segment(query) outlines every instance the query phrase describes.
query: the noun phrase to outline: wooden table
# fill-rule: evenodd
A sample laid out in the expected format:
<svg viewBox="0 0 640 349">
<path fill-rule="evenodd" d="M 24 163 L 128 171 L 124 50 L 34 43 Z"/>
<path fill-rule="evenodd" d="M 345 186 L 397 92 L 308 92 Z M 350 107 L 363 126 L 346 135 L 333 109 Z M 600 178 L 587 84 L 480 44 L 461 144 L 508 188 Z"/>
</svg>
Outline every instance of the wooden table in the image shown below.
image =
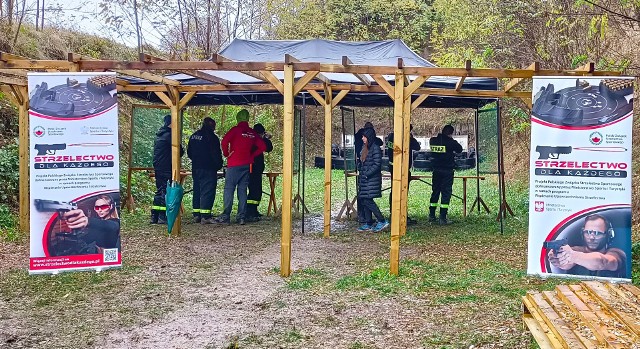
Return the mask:
<svg viewBox="0 0 640 349">
<path fill-rule="evenodd" d="M 463 216 L 466 217 L 467 215 L 467 179 L 474 179 L 485 180 L 485 176 L 455 176 L 454 174 L 454 179 L 462 179 L 463 183 L 463 194 L 462 198 L 452 193 L 452 196 L 457 198 L 461 200 L 463 204 Z M 351 210 L 356 210 L 352 207 L 356 202 L 357 198 L 357 194 L 351 202 L 346 201 L 344 205 L 343 203 L 343 208 L 338 216 L 338 220 L 342 215 L 342 211 L 344 211 L 346 205 L 346 214 L 349 215 Z M 424 179 L 430 179 L 434 176 L 430 175 L 410 175 L 410 181 L 416 180 L 431 186 L 433 185 Z M 347 172 L 346 175 L 348 177 L 357 177 L 359 173 L 355 172 Z M 392 177 L 390 173 L 383 173 L 382 176 L 384 178 L 390 178 Z M 391 186 L 382 190 L 383 191 L 390 190 Z M 476 201 L 478 200 L 484 204 L 481 199 L 477 198 Z M 485 209 L 489 212 L 487 208 L 485 204 Z"/>
<path fill-rule="evenodd" d="M 282 172 L 268 172 L 264 173 L 267 177 L 269 182 L 269 186 L 270 192 L 268 193 L 269 197 L 269 203 L 267 212 L 267 216 L 269 216 L 273 207 L 274 216 L 280 214 L 280 208 L 278 208 L 275 192 L 275 189 L 277 181 L 277 177 L 283 174 Z M 306 214 L 310 212 L 306 206 L 303 199 L 298 192 L 294 197 L 292 202 L 292 206 L 297 214 L 299 212 L 303 209 Z M 294 171 L 294 175 L 298 175 L 298 171 Z"/>
</svg>

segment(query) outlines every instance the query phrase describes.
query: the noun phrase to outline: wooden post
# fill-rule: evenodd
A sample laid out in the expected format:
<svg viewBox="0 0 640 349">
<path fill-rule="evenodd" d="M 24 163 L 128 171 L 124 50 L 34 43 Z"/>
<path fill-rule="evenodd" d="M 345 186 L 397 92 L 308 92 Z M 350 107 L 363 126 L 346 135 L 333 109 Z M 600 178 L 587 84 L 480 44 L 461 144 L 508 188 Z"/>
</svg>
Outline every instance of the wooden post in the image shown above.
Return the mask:
<svg viewBox="0 0 640 349">
<path fill-rule="evenodd" d="M 29 140 L 29 113 L 28 115 L 29 103 L 28 92 L 26 86 L 17 86 L 13 89 L 15 98 L 18 103 L 19 119 L 19 223 L 20 231 L 25 234 L 29 233 L 30 221 L 29 172 L 30 174 L 29 163 L 29 151 L 30 147 Z"/>
<path fill-rule="evenodd" d="M 325 83 L 324 114 L 325 119 L 324 124 L 325 129 L 324 138 L 325 142 L 324 147 L 324 154 L 325 158 L 324 165 L 324 226 L 323 235 L 326 239 L 330 236 L 331 220 L 331 184 L 332 174 L 331 170 L 332 166 L 331 150 L 332 140 L 332 99 L 333 99 L 331 87 Z"/>
<path fill-rule="evenodd" d="M 390 259 L 390 273 L 397 276 L 399 272 L 399 242 L 401 234 L 401 199 L 403 147 L 404 143 L 402 137 L 404 133 L 403 115 L 404 103 L 404 75 L 402 70 L 397 70 L 395 75 L 394 98 L 394 136 L 393 163 L 401 165 L 399 166 L 394 166 L 392 177 L 392 196 L 391 219 L 391 236 Z"/>
<path fill-rule="evenodd" d="M 412 155 L 410 152 L 410 131 L 411 99 L 411 94 L 403 96 L 404 100 L 402 113 L 403 123 L 403 134 L 402 141 L 403 145 L 402 172 L 401 198 L 400 233 L 402 237 L 406 234 L 406 229 L 408 213 L 408 187 L 410 179 L 409 176 L 409 160 Z"/>
<path fill-rule="evenodd" d="M 294 110 L 294 74 L 293 65 L 287 63 L 284 67 L 284 98 L 283 143 L 283 173 L 282 222 L 281 245 L 281 258 L 280 275 L 287 278 L 291 272 L 291 249 L 292 227 L 292 191 L 293 169 L 293 148 Z"/>
<path fill-rule="evenodd" d="M 172 166 L 172 180 L 180 183 L 181 161 L 181 141 L 180 137 L 181 131 L 181 117 L 179 107 L 177 101 L 173 100 L 174 104 L 170 106 L 171 118 L 171 134 Z M 179 209 L 178 215 L 174 224 L 171 235 L 177 236 L 181 234 L 181 223 L 182 213 Z"/>
</svg>

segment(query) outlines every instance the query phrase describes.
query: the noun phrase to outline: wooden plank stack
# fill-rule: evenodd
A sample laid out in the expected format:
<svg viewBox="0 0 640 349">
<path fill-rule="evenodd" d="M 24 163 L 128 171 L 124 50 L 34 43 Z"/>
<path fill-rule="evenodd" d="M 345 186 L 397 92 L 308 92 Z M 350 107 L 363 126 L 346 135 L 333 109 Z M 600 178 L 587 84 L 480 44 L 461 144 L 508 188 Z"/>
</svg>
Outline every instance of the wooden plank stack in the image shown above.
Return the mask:
<svg viewBox="0 0 640 349">
<path fill-rule="evenodd" d="M 554 291 L 530 292 L 523 298 L 523 320 L 541 349 L 550 349 L 609 348 L 640 349 L 640 288 L 627 284 L 604 283 L 595 281 L 585 281 L 576 285 L 558 285 Z"/>
</svg>

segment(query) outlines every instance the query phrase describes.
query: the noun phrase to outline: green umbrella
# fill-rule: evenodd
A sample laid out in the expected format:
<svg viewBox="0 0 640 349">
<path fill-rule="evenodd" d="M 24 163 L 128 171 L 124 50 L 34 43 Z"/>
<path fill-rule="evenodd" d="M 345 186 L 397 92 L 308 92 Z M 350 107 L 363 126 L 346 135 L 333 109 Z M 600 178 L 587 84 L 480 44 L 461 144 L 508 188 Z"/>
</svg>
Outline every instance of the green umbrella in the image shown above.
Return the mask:
<svg viewBox="0 0 640 349">
<path fill-rule="evenodd" d="M 181 209 L 181 204 L 184 193 L 184 188 L 178 182 L 174 181 L 168 181 L 167 185 L 166 194 L 166 212 L 167 220 L 168 234 L 170 235 L 175 222 Z"/>
</svg>

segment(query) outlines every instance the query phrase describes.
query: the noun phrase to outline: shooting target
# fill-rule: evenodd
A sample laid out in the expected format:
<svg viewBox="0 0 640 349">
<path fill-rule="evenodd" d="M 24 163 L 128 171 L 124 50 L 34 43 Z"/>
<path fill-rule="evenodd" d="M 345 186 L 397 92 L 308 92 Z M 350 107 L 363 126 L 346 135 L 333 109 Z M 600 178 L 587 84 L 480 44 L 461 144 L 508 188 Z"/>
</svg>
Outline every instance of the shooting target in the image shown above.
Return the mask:
<svg viewBox="0 0 640 349">
<path fill-rule="evenodd" d="M 577 79 L 575 86 L 562 89 L 555 93 L 553 84 L 549 84 L 545 87 L 541 87 L 535 97 L 532 113 L 535 117 L 556 125 L 567 126 L 593 126 L 606 124 L 621 118 L 632 112 L 632 100 L 628 101 L 627 96 L 633 94 L 633 80 L 602 80 L 598 86 L 591 86 L 588 82 Z"/>
<path fill-rule="evenodd" d="M 37 86 L 30 100 L 30 109 L 38 113 L 48 116 L 71 119 L 92 116 L 108 109 L 117 103 L 115 80 L 115 76 L 97 76 L 90 79 L 85 83 L 80 83 L 76 80 L 68 79 L 66 84 L 55 86 L 49 89 L 47 83 L 43 82 Z"/>
</svg>

